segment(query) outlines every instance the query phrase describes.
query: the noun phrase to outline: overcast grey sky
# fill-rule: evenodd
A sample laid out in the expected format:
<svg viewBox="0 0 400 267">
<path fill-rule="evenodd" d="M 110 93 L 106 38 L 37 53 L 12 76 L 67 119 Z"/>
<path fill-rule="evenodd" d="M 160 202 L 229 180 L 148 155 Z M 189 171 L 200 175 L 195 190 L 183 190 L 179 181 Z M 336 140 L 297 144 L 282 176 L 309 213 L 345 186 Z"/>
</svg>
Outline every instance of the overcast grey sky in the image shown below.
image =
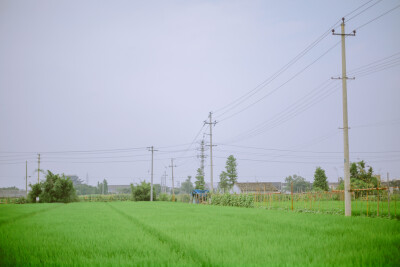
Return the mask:
<svg viewBox="0 0 400 267">
<path fill-rule="evenodd" d="M 170 158 L 174 158 L 176 181 L 182 181 L 189 175 L 194 177 L 199 166 L 198 143 L 203 137 L 209 143 L 209 127 L 203 124 L 211 110 L 217 123 L 213 128 L 214 156 L 214 182 L 218 181 L 228 155 L 233 154 L 238 160 L 239 181 L 283 181 L 286 176 L 296 174 L 312 180 L 316 166 L 324 167 L 330 181 L 337 181 L 337 176 L 343 176 L 343 149 L 342 124 L 342 102 L 341 81 L 329 79 L 341 75 L 341 59 L 340 38 L 327 32 L 334 26 L 340 32 L 339 20 L 346 15 L 346 32 L 358 29 L 356 36 L 346 38 L 348 76 L 357 78 L 348 82 L 350 141 L 350 156 L 352 161 L 364 160 L 380 174 L 390 173 L 391 178 L 400 178 L 400 105 L 400 30 L 400 0 L 349 1 L 58 1 L 32 1 L 0 0 L 0 164 L 0 187 L 11 186 L 24 187 L 26 159 L 30 184 L 36 181 L 37 153 L 41 153 L 41 168 L 57 173 L 74 174 L 85 180 L 88 173 L 90 185 L 106 178 L 110 184 L 128 184 L 150 179 L 151 153 L 145 148 L 153 145 L 158 150 L 154 155 L 154 179 L 157 184 L 166 169 L 171 184 Z M 277 76 L 273 75 L 312 44 L 316 45 Z M 207 157 L 206 182 L 210 180 L 209 161 Z"/>
</svg>

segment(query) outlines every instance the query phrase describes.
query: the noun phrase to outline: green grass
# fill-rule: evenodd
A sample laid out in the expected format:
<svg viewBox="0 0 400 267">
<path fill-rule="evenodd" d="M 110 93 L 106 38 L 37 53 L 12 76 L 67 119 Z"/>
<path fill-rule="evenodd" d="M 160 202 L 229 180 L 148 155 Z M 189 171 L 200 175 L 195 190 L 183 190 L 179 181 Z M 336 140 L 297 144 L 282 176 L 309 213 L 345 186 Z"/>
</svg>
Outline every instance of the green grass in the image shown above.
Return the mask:
<svg viewBox="0 0 400 267">
<path fill-rule="evenodd" d="M 36 264 L 97 265 L 162 265 L 166 264 L 215 265 L 241 265 L 245 264 L 274 265 L 357 265 L 363 264 L 374 265 L 398 265 L 400 256 L 400 221 L 380 218 L 354 217 L 350 218 L 337 215 L 292 213 L 276 210 L 254 209 L 186 204 L 165 202 L 92 202 L 88 203 L 20 205 L 0 205 L 0 265 Z"/>
</svg>

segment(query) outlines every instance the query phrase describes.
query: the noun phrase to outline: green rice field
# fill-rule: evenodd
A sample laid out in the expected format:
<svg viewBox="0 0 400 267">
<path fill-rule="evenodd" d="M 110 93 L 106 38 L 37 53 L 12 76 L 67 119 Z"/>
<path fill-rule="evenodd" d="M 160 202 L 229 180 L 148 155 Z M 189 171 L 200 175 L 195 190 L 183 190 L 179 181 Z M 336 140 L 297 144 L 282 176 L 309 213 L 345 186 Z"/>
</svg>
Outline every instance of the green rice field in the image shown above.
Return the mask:
<svg viewBox="0 0 400 267">
<path fill-rule="evenodd" d="M 268 209 L 253 209 L 165 202 L 91 202 L 64 204 L 0 204 L 0 266 L 29 264 L 36 265 L 207 265 L 376 265 L 400 265 L 400 221 L 381 218 L 355 217 L 346 217 L 339 215 L 294 212 Z"/>
</svg>

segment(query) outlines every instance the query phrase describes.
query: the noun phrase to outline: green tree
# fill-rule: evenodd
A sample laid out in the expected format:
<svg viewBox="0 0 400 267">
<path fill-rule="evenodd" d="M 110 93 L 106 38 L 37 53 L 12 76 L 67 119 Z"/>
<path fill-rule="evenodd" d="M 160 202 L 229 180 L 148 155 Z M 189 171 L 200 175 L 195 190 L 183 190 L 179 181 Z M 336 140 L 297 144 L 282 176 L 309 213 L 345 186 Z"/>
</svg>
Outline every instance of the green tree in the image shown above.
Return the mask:
<svg viewBox="0 0 400 267">
<path fill-rule="evenodd" d="M 42 192 L 41 185 L 42 184 L 38 183 L 33 185 L 30 184 L 31 190 L 28 195 L 28 198 L 29 202 L 35 203 L 36 201 L 36 197 L 39 197 Z"/>
<path fill-rule="evenodd" d="M 181 188 L 182 192 L 186 194 L 190 194 L 194 188 L 192 181 L 191 183 L 191 178 L 193 177 L 189 176 L 188 176 L 186 180 L 181 184 Z"/>
<path fill-rule="evenodd" d="M 362 160 L 363 161 L 355 162 L 351 163 L 350 168 L 350 179 L 351 189 L 373 188 L 376 188 L 378 185 L 378 181 L 377 177 L 375 177 L 373 173 L 373 169 L 371 166 L 367 166 L 365 162 Z M 342 180 L 339 185 L 338 189 L 343 190 L 344 188 L 344 181 Z"/>
<path fill-rule="evenodd" d="M 195 185 L 195 189 L 197 189 L 204 190 L 205 188 L 204 171 L 203 172 L 202 168 L 198 168 L 197 170 L 197 174 L 195 178 L 196 178 Z"/>
<path fill-rule="evenodd" d="M 229 183 L 227 175 L 228 174 L 224 171 L 222 171 L 220 175 L 220 178 L 219 187 L 222 191 L 223 192 L 224 192 L 228 190 L 229 190 Z"/>
<path fill-rule="evenodd" d="M 147 183 L 144 181 L 139 184 L 135 186 L 136 185 L 131 184 L 132 199 L 135 201 L 150 201 L 150 195 L 151 187 L 150 183 Z M 154 193 L 153 198 L 155 201 L 155 195 Z"/>
<path fill-rule="evenodd" d="M 293 192 L 304 192 L 310 189 L 310 183 L 307 181 L 302 177 L 295 174 L 293 176 L 289 176 L 285 178 L 285 183 L 287 184 L 285 188 L 286 191 L 291 191 L 291 184 L 293 181 Z"/>
<path fill-rule="evenodd" d="M 104 189 L 103 194 L 108 194 L 108 183 L 106 179 L 104 179 L 103 182 L 103 191 Z"/>
<path fill-rule="evenodd" d="M 226 170 L 227 181 L 229 188 L 232 188 L 233 186 L 237 181 L 238 174 L 237 173 L 237 163 L 235 157 L 232 155 L 230 155 L 227 159 L 225 168 Z"/>
<path fill-rule="evenodd" d="M 327 178 L 325 172 L 321 167 L 317 167 L 315 171 L 314 178 L 313 189 L 320 189 L 324 191 L 328 191 L 329 189 Z"/>
<path fill-rule="evenodd" d="M 37 196 L 39 196 L 41 202 L 66 202 L 64 203 L 71 202 L 77 200 L 75 189 L 71 180 L 63 174 L 62 175 L 54 174 L 50 171 L 48 171 L 46 177 L 46 181 L 34 185 L 30 185 L 32 189 L 29 194 L 29 198 L 33 203 Z"/>
</svg>

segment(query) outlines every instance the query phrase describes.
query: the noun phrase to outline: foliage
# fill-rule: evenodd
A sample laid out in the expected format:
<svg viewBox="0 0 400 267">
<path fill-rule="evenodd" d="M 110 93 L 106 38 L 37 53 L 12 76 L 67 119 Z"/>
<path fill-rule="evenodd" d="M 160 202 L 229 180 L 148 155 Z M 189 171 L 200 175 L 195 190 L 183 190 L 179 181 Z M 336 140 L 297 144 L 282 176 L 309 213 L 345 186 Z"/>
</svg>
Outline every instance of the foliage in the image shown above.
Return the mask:
<svg viewBox="0 0 400 267">
<path fill-rule="evenodd" d="M 181 189 L 182 193 L 189 194 L 191 193 L 193 189 L 194 189 L 193 184 L 191 181 L 191 176 L 188 176 L 186 180 L 181 184 Z"/>
<path fill-rule="evenodd" d="M 24 197 L 20 197 L 16 199 L 15 204 L 24 204 L 28 202 L 26 198 Z"/>
<path fill-rule="evenodd" d="M 285 190 L 291 192 L 291 184 L 293 181 L 293 191 L 294 193 L 299 192 L 304 192 L 310 189 L 310 183 L 307 181 L 302 177 L 295 174 L 293 176 L 289 176 L 285 178 L 285 183 L 287 183 Z"/>
<path fill-rule="evenodd" d="M 172 196 L 168 194 L 162 193 L 159 195 L 159 199 L 157 200 L 162 201 L 171 201 L 172 197 L 171 199 Z"/>
<path fill-rule="evenodd" d="M 29 200 L 34 203 L 39 195 L 40 202 L 45 202 L 49 203 L 56 202 L 62 202 L 66 203 L 78 200 L 77 199 L 75 189 L 72 182 L 69 178 L 66 178 L 64 174 L 60 175 L 58 174 L 54 174 L 50 171 L 48 171 L 46 176 L 46 180 L 34 185 L 30 185 L 32 189 L 29 195 Z"/>
<path fill-rule="evenodd" d="M 254 207 L 254 197 L 253 195 L 245 194 L 232 194 L 226 193 L 224 194 L 213 194 L 211 198 L 211 204 L 214 205 L 226 206 L 243 207 L 249 208 Z"/>
<path fill-rule="evenodd" d="M 36 197 L 39 197 L 42 192 L 41 184 L 40 183 L 32 185 L 30 183 L 31 190 L 28 195 L 28 201 L 34 203 L 36 202 Z"/>
<path fill-rule="evenodd" d="M 106 179 L 104 179 L 102 183 L 99 183 L 98 181 L 97 188 L 97 193 L 100 194 L 108 194 L 108 183 Z"/>
<path fill-rule="evenodd" d="M 219 187 L 222 192 L 228 191 L 229 189 L 229 183 L 227 175 L 228 174 L 224 171 L 222 171 L 220 175 L 220 178 Z"/>
<path fill-rule="evenodd" d="M 140 184 L 136 185 L 131 184 L 132 199 L 135 201 L 150 201 L 151 195 L 151 184 L 144 181 L 143 180 Z M 156 194 L 153 194 L 153 200 L 156 200 Z"/>
<path fill-rule="evenodd" d="M 313 189 L 317 189 L 318 188 L 325 191 L 328 191 L 329 189 L 327 178 L 327 177 L 324 170 L 320 167 L 317 167 L 315 171 L 314 178 Z"/>
<path fill-rule="evenodd" d="M 232 155 L 230 155 L 227 159 L 225 168 L 226 170 L 227 181 L 229 188 L 232 188 L 233 186 L 237 181 L 238 174 L 237 173 L 237 163 L 235 157 Z"/>
<path fill-rule="evenodd" d="M 95 194 L 93 195 L 80 195 L 79 197 L 79 201 L 86 202 L 106 202 L 121 201 L 125 201 L 132 200 L 132 198 L 131 194 L 111 194 L 105 195 Z"/>
<path fill-rule="evenodd" d="M 195 189 L 199 189 L 204 190 L 205 188 L 204 171 L 202 168 L 198 168 L 197 170 L 197 174 L 195 178 L 196 178 L 195 185 Z"/>
<path fill-rule="evenodd" d="M 355 162 L 351 163 L 350 168 L 350 179 L 351 189 L 375 188 L 378 186 L 378 181 L 377 177 L 375 177 L 373 173 L 373 169 L 371 166 L 367 166 L 365 162 L 362 160 L 363 161 Z M 342 179 L 338 187 L 339 191 L 344 189 L 344 182 Z"/>
<path fill-rule="evenodd" d="M 87 195 L 96 194 L 98 193 L 98 189 L 94 186 L 92 186 L 85 184 L 76 184 L 78 185 L 74 185 L 77 195 Z"/>
</svg>

